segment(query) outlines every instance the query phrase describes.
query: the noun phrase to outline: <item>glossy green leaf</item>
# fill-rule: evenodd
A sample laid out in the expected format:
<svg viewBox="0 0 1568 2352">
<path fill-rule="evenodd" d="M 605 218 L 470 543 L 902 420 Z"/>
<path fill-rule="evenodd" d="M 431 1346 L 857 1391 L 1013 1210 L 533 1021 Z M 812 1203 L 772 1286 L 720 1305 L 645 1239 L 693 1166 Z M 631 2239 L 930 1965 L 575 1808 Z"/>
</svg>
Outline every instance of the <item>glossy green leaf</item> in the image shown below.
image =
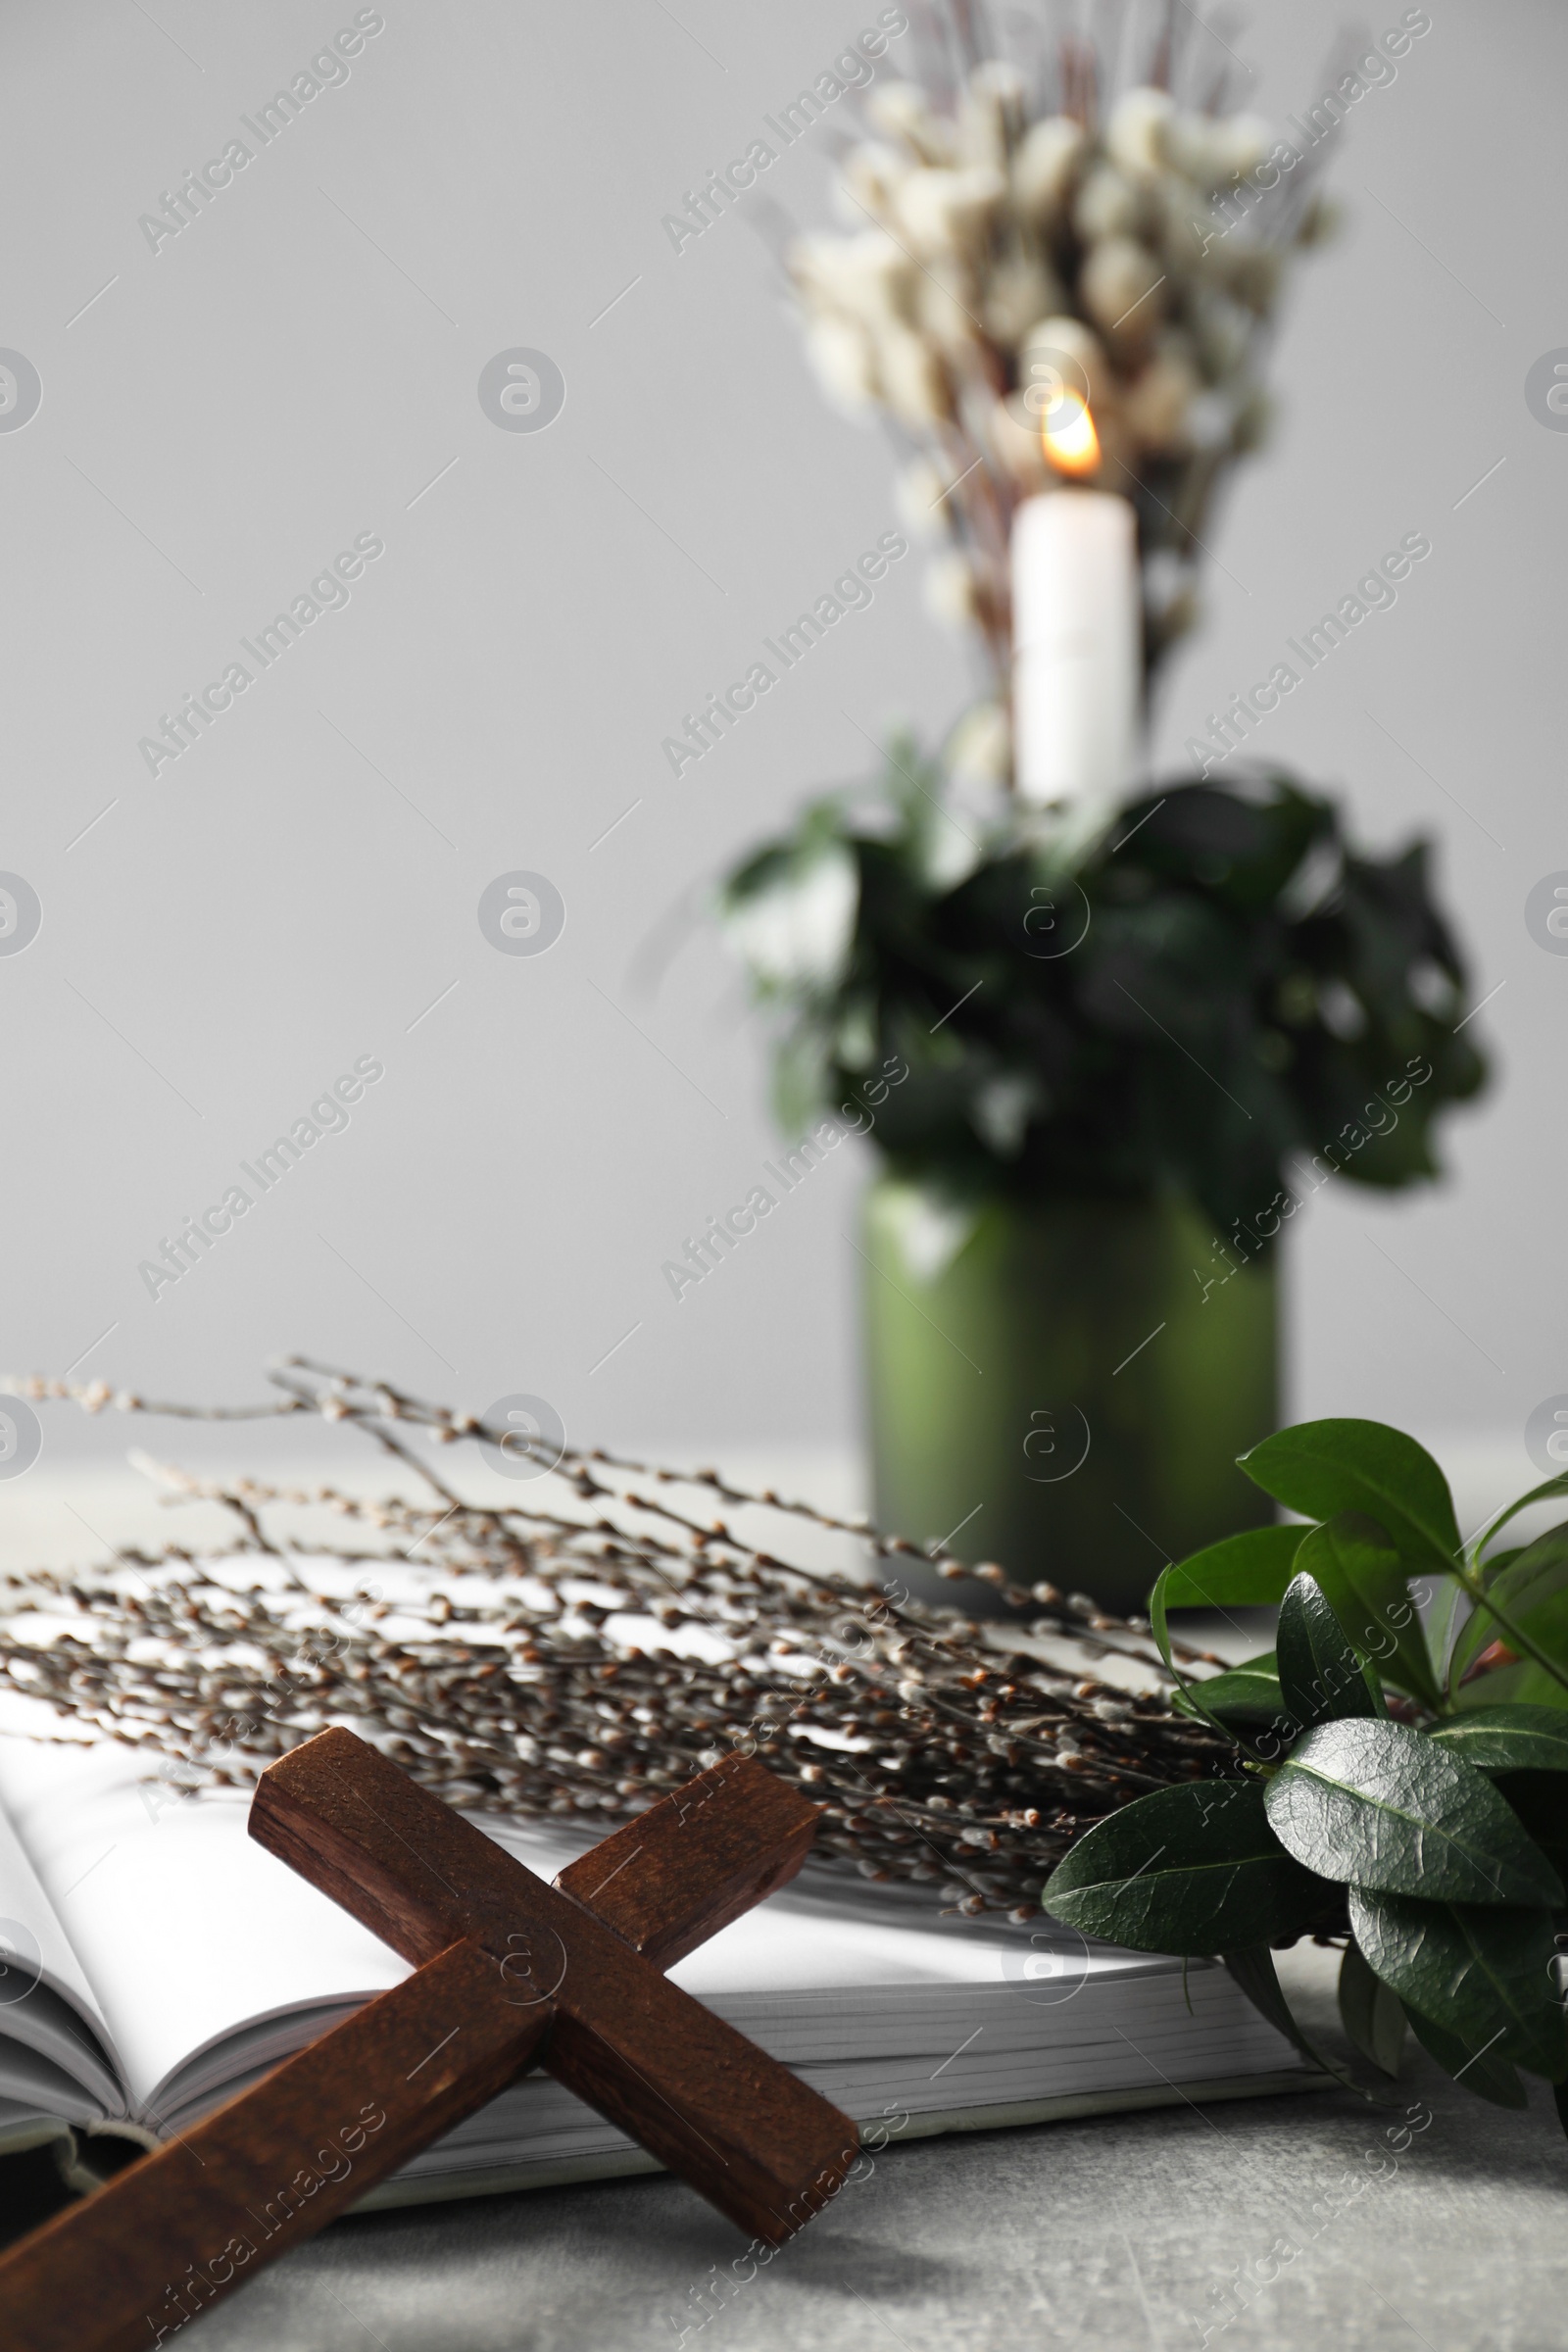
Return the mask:
<svg viewBox="0 0 1568 2352">
<path fill-rule="evenodd" d="M 1398 2076 L 1405 2032 L 1405 2016 L 1399 2001 L 1367 1965 L 1354 1941 L 1346 1946 L 1338 1979 L 1338 2002 L 1342 2023 L 1348 2038 L 1382 2073 L 1395 2080 Z"/>
<path fill-rule="evenodd" d="M 1405 2015 L 1416 2037 L 1451 2078 L 1487 2101 L 1506 2108 L 1523 2110 L 1528 2106 L 1528 2094 L 1513 2065 L 1495 2048 L 1478 2053 L 1407 2005 Z"/>
<path fill-rule="evenodd" d="M 1516 1770 L 1568 1772 L 1568 1715 L 1557 1709 L 1519 1704 L 1496 1703 L 1476 1707 L 1436 1727 L 1428 1737 L 1450 1752 L 1463 1755 L 1475 1768 L 1490 1773 Z M 1568 1816 L 1567 1791 L 1562 1802 Z"/>
<path fill-rule="evenodd" d="M 1285 1854 L 1267 1823 L 1259 1784 L 1241 1780 L 1192 1784 L 1152 1792 L 1097 1823 L 1075 1845 L 1047 1882 L 1041 1900 L 1048 1912 L 1084 1932 L 1137 1949 L 1191 1955 L 1207 1954 L 1294 1936 L 1322 1914 L 1334 1891 Z"/>
<path fill-rule="evenodd" d="M 1270 1947 L 1265 1944 L 1221 1953 L 1222 1964 L 1264 2018 L 1280 2032 L 1312 2064 L 1341 2082 L 1345 2086 L 1363 2098 L 1375 2101 L 1381 2095 L 1367 2090 L 1338 2064 L 1315 2047 L 1298 2026 L 1281 1985 Z"/>
<path fill-rule="evenodd" d="M 1296 1549 L 1303 1531 L 1298 1527 L 1268 1526 L 1227 1538 L 1163 1570 L 1150 1596 L 1151 1625 L 1168 1667 L 1172 1665 L 1165 1613 L 1169 1608 L 1271 1605 L 1279 1601 L 1289 1582 Z"/>
<path fill-rule="evenodd" d="M 1502 1565 L 1489 1562 L 1484 1570 L 1488 1597 L 1551 1657 L 1568 1663 L 1568 1523 L 1549 1530 Z M 1448 1670 L 1449 1690 L 1454 1690 L 1481 1653 L 1495 1640 L 1508 1641 L 1508 1630 L 1485 1603 L 1477 1603 L 1454 1643 Z"/>
<path fill-rule="evenodd" d="M 1456 1626 L 1471 1606 L 1468 1596 L 1455 1579 L 1441 1579 L 1423 1614 L 1422 1635 L 1434 1683 L 1440 1690 L 1446 1689 L 1446 1668 Z"/>
<path fill-rule="evenodd" d="M 1568 2033 L 1555 1984 L 1553 1922 L 1550 1913 L 1440 1903 L 1350 1887 L 1348 1898 L 1352 1933 L 1369 1967 L 1403 2002 L 1477 2052 L 1492 2047 L 1514 2063 L 1557 2081 L 1568 2071 Z"/>
<path fill-rule="evenodd" d="M 1244 1727 L 1271 1724 L 1284 1718 L 1285 1709 L 1273 1651 L 1250 1660 L 1243 1665 L 1204 1679 L 1174 1694 L 1173 1703 L 1178 1710 Z M 1192 1704 L 1190 1692 L 1201 1692 L 1202 1707 Z"/>
<path fill-rule="evenodd" d="M 1382 1711 L 1369 1687 L 1358 1657 L 1333 1608 L 1312 1575 L 1298 1574 L 1293 1578 L 1281 1605 L 1277 1629 L 1276 1655 L 1281 1692 L 1288 1715 L 1304 1729 L 1347 1716 L 1374 1717 Z"/>
<path fill-rule="evenodd" d="M 1435 1711 L 1440 1703 L 1439 1686 L 1433 1672 L 1418 1607 L 1410 1596 L 1408 1567 L 1376 1521 L 1358 1512 L 1343 1512 L 1305 1535 L 1297 1556 L 1296 1568 L 1314 1577 L 1359 1654 L 1375 1663 L 1383 1678 Z"/>
<path fill-rule="evenodd" d="M 1540 1501 L 1568 1494 L 1568 1473 L 1557 1475 L 1530 1490 L 1505 1507 L 1482 1532 L 1471 1546 L 1472 1555 L 1479 1559 L 1488 1545 L 1506 1524 L 1525 1509 Z"/>
<path fill-rule="evenodd" d="M 1299 1743 L 1267 1786 L 1266 1818 L 1285 1847 L 1308 1870 L 1364 1887 L 1444 1901 L 1539 1907 L 1562 1904 L 1563 1887 L 1507 1804 L 1482 1773 L 1406 1726 L 1392 1721 L 1351 1719 L 1319 1725 Z"/>
<path fill-rule="evenodd" d="M 1382 1423 L 1353 1419 L 1328 1419 L 1298 1425 L 1270 1437 L 1240 1458 L 1239 1467 L 1267 1493 L 1291 1508 L 1323 1522 L 1343 1512 L 1357 1512 L 1375 1520 L 1408 1561 L 1450 1571 L 1460 1550 L 1460 1539 L 1448 1487 L 1440 1466 L 1414 1440 Z"/>
<path fill-rule="evenodd" d="M 1492 1782 L 1565 1886 L 1568 1886 L 1568 1786 L 1554 1770 L 1527 1769 L 1494 1773 Z"/>
<path fill-rule="evenodd" d="M 1158 1580 L 1166 1607 L 1210 1607 L 1273 1604 L 1280 1599 L 1289 1582 L 1296 1549 L 1305 1530 L 1298 1525 L 1271 1525 L 1250 1530 L 1216 1543 L 1166 1569 Z"/>
<path fill-rule="evenodd" d="M 1306 2047 L 1279 1981 L 1270 1948 L 1266 1944 L 1227 1951 L 1221 1955 L 1223 1964 L 1267 2021 L 1305 2053 Z"/>
</svg>

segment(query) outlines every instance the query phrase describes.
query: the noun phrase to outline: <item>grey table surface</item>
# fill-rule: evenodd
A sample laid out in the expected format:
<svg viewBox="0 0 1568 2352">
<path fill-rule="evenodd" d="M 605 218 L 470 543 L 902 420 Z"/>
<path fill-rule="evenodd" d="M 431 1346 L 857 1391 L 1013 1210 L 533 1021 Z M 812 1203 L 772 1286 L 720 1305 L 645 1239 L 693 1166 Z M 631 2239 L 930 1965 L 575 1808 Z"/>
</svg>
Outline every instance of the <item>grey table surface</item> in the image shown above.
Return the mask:
<svg viewBox="0 0 1568 2352">
<path fill-rule="evenodd" d="M 1385 2111 L 1337 2091 L 1148 2112 L 893 2146 L 768 2267 L 742 2284 L 744 2240 L 680 2182 L 656 2177 L 345 2220 L 182 2333 L 192 2352 L 808 2352 L 844 2345 L 920 2352 L 957 2345 L 999 2352 L 1165 2352 L 1165 2348 L 1430 2347 L 1432 2352 L 1534 2352 L 1568 2340 L 1568 2147 L 1547 2098 L 1512 2115 L 1469 2096 L 1414 2050 Z M 1323 1954 L 1298 1965 L 1298 2013 L 1340 2055 Z"/>
</svg>

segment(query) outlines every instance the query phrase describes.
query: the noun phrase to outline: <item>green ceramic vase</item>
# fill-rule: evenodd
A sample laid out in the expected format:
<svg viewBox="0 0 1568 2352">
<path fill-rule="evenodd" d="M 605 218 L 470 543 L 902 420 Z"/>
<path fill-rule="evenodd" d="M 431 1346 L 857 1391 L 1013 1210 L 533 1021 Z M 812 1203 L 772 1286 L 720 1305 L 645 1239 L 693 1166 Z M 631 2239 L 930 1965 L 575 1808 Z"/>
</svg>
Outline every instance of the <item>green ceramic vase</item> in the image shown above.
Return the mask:
<svg viewBox="0 0 1568 2352">
<path fill-rule="evenodd" d="M 960 1217 L 915 1187 L 885 1175 L 870 1188 L 864 1217 L 864 1330 L 876 1516 L 880 1526 L 971 1562 L 998 1561 L 1021 1584 L 1045 1579 L 1121 1611 L 1141 1610 L 1159 1568 L 1225 1535 L 1271 1519 L 1273 1505 L 1235 1466 L 1235 1458 L 1277 1426 L 1278 1299 L 1273 1257 L 1226 1272 L 1209 1221 L 1184 1201 L 999 1203 Z M 956 1589 L 917 1574 L 909 1581 L 951 1599 Z M 987 1589 L 964 1585 L 966 1606 Z"/>
</svg>

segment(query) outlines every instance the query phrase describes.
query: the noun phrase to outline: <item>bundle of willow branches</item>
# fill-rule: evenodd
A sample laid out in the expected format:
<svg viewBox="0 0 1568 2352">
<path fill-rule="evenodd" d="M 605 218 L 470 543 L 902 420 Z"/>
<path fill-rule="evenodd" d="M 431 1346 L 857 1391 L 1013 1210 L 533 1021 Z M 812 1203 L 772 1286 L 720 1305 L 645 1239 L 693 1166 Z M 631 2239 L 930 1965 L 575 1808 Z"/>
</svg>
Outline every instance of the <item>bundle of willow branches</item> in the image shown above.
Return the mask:
<svg viewBox="0 0 1568 2352">
<path fill-rule="evenodd" d="M 417 1499 L 157 1471 L 173 1498 L 224 1504 L 238 1532 L 225 1549 L 120 1550 L 112 1566 L 81 1575 L 39 1571 L 5 1578 L 0 1661 L 4 1685 L 70 1717 L 59 1736 L 106 1735 L 143 1746 L 166 1788 L 249 1785 L 266 1763 L 330 1723 L 351 1726 L 448 1802 L 518 1818 L 580 1815 L 597 1834 L 737 1749 L 756 1754 L 824 1807 L 817 1856 L 838 1870 L 939 1887 L 950 1906 L 1031 1917 L 1049 1872 L 1086 1829 L 1131 1797 L 1221 1769 L 1229 1748 L 1212 1727 L 1169 1710 L 1167 1670 L 1141 1624 L 1105 1617 L 1086 1595 L 1009 1586 L 1002 1570 L 936 1556 L 942 1574 L 999 1585 L 1017 1616 L 988 1626 L 909 1598 L 896 1572 L 911 1544 L 768 1493 L 745 1494 L 711 1471 L 676 1472 L 532 1440 L 300 1357 L 272 1372 L 280 1396 L 255 1408 L 184 1408 L 41 1377 L 5 1384 L 24 1398 L 214 1421 L 313 1414 L 361 1429 L 423 1482 Z M 539 1477 L 504 1505 L 468 1500 L 425 1453 L 465 1440 Z M 858 1544 L 870 1579 L 805 1563 L 808 1528 Z M 324 1542 L 308 1531 L 324 1511 L 345 1522 Z"/>
</svg>

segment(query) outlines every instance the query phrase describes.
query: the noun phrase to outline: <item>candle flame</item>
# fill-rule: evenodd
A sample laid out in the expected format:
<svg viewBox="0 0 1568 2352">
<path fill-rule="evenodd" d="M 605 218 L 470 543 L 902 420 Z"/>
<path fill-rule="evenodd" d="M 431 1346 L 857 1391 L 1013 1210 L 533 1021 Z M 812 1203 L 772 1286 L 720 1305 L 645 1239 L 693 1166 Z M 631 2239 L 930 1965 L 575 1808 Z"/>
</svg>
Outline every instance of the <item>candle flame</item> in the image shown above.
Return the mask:
<svg viewBox="0 0 1568 2352">
<path fill-rule="evenodd" d="M 1063 387 L 1056 401 L 1042 420 L 1042 440 L 1046 455 L 1059 471 L 1071 477 L 1083 477 L 1095 471 L 1101 464 L 1100 443 L 1087 401 L 1071 387 Z"/>
</svg>

